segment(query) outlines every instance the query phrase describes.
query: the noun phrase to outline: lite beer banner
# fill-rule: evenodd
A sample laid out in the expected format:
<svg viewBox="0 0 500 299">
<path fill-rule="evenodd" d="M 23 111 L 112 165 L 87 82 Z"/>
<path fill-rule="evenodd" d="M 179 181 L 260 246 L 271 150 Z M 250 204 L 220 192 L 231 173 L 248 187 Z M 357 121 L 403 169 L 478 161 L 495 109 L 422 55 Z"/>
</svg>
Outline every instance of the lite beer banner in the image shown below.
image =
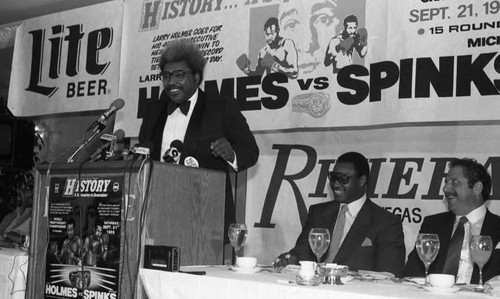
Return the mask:
<svg viewBox="0 0 500 299">
<path fill-rule="evenodd" d="M 15 116 L 30 116 L 101 109 L 105 109 L 118 97 L 123 9 L 123 4 L 119 1 L 113 1 L 32 19 L 22 22 L 17 31 L 14 52 L 8 102 L 9 109 Z"/>
<path fill-rule="evenodd" d="M 278 129 L 359 126 L 393 123 L 465 120 L 497 120 L 500 59 L 497 54 L 498 1 L 399 1 L 389 5 L 389 1 L 369 0 L 356 1 L 338 0 L 277 0 L 269 1 L 257 0 L 177 1 L 145 0 L 127 2 L 115 1 L 25 21 L 18 29 L 9 99 L 9 106 L 15 115 L 23 116 L 103 109 L 119 96 L 125 99 L 127 105 L 118 115 L 117 126 L 125 130 L 128 136 L 136 136 L 141 122 L 141 107 L 147 100 L 157 100 L 161 89 L 158 73 L 158 60 L 161 49 L 174 39 L 186 38 L 198 43 L 206 56 L 208 64 L 202 88 L 209 93 L 230 94 L 238 100 L 254 131 Z"/>
</svg>

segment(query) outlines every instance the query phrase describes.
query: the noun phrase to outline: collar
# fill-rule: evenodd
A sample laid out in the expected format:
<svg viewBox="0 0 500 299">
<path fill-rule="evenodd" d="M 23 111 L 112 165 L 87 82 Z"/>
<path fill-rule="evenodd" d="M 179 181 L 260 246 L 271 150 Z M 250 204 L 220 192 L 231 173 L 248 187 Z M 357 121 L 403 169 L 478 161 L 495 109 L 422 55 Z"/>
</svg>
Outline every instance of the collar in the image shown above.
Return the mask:
<svg viewBox="0 0 500 299">
<path fill-rule="evenodd" d="M 485 218 L 486 212 L 487 210 L 485 204 L 483 203 L 482 205 L 468 213 L 466 216 L 469 222 L 473 224 Z M 455 217 L 455 221 L 457 221 L 464 215 L 456 215 Z"/>
<path fill-rule="evenodd" d="M 195 106 L 198 94 L 198 89 L 196 89 L 195 93 L 188 99 L 178 104 L 170 100 L 167 104 L 167 111 L 168 115 L 171 115 L 178 107 L 180 111 L 180 112 L 186 116 L 188 116 L 188 113 L 192 111 L 194 106 Z"/>
<path fill-rule="evenodd" d="M 348 212 L 355 218 L 359 212 L 366 201 L 367 200 L 366 193 L 363 196 L 356 200 L 348 204 L 347 204 L 349 209 Z"/>
</svg>

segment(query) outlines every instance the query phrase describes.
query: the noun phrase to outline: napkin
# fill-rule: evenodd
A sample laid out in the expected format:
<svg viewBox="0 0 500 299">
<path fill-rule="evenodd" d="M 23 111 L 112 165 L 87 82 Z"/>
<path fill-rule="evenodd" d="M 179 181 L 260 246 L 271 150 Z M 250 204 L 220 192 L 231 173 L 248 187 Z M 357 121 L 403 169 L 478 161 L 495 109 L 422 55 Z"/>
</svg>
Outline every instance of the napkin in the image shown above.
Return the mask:
<svg viewBox="0 0 500 299">
<path fill-rule="evenodd" d="M 389 272 L 380 272 L 365 270 L 358 270 L 358 274 L 363 278 L 366 279 L 383 280 L 387 279 L 391 279 L 395 277 L 395 275 Z"/>
<path fill-rule="evenodd" d="M 500 298 L 500 275 L 492 278 L 485 283 L 486 286 L 491 288 L 490 292 L 491 296 Z"/>
</svg>

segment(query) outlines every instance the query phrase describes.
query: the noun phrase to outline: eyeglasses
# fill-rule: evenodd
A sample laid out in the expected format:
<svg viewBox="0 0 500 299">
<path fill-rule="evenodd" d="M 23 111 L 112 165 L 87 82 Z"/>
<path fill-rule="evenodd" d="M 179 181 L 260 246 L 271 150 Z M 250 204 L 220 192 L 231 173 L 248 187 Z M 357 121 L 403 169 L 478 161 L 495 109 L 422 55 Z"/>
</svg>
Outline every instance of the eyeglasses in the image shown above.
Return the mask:
<svg viewBox="0 0 500 299">
<path fill-rule="evenodd" d="M 328 178 L 332 183 L 336 181 L 338 181 L 340 184 L 345 185 L 349 183 L 350 178 L 354 177 L 354 174 L 353 176 L 349 176 L 346 174 L 341 173 L 337 173 L 332 171 L 328 173 Z"/>
<path fill-rule="evenodd" d="M 186 74 L 191 73 L 191 71 L 177 70 L 176 70 L 172 72 L 167 71 L 163 71 L 163 72 L 159 74 L 161 78 L 162 81 L 169 81 L 173 76 L 174 80 L 179 81 L 183 80 L 185 78 Z"/>
</svg>

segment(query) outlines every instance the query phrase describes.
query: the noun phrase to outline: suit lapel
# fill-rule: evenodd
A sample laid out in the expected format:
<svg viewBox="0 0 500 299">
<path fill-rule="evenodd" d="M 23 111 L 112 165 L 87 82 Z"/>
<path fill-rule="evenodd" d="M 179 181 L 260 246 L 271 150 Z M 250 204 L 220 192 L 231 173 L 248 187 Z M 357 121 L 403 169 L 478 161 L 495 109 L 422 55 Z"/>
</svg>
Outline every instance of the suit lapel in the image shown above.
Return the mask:
<svg viewBox="0 0 500 299">
<path fill-rule="evenodd" d="M 163 91 L 160 97 L 160 100 L 155 103 L 155 109 L 151 109 L 152 113 L 151 119 L 157 119 L 153 126 L 152 131 L 153 131 L 152 136 L 152 140 L 154 147 L 152 157 L 155 160 L 160 160 L 161 152 L 161 146 L 163 134 L 163 130 L 165 126 L 168 115 L 167 110 L 167 104 L 169 100 L 166 95 L 165 91 Z"/>
<path fill-rule="evenodd" d="M 447 253 L 451 238 L 454 224 L 456 216 L 452 212 L 448 212 L 436 226 L 437 227 L 432 228 L 432 232 L 423 231 L 423 233 L 433 233 L 437 232 L 439 238 L 440 248 L 437 256 L 435 260 L 430 266 L 429 272 L 433 272 L 442 273 L 446 259 Z"/>
<path fill-rule="evenodd" d="M 487 210 L 481 231 L 481 235 L 487 235 L 491 236 L 493 242 L 493 246 L 495 249 L 498 242 L 499 242 L 498 233 L 500 230 L 500 228 L 497 221 L 495 221 L 494 216 L 489 210 Z"/>
<path fill-rule="evenodd" d="M 371 221 L 371 216 L 370 207 L 371 201 L 367 198 L 365 203 L 364 203 L 350 229 L 345 237 L 343 242 L 335 259 L 334 258 L 334 262 L 338 261 L 340 262 L 344 261 L 348 259 L 352 256 L 352 250 L 355 248 L 359 248 L 366 237 L 366 233 L 369 229 Z"/>
<path fill-rule="evenodd" d="M 181 152 L 180 164 L 185 164 L 183 163 L 186 153 L 192 153 L 196 151 L 197 145 L 197 140 L 201 140 L 201 125 L 203 113 L 205 109 L 206 101 L 206 96 L 204 92 L 198 89 L 198 96 L 197 101 L 192 113 L 184 138 L 184 149 L 182 154 Z"/>
</svg>

